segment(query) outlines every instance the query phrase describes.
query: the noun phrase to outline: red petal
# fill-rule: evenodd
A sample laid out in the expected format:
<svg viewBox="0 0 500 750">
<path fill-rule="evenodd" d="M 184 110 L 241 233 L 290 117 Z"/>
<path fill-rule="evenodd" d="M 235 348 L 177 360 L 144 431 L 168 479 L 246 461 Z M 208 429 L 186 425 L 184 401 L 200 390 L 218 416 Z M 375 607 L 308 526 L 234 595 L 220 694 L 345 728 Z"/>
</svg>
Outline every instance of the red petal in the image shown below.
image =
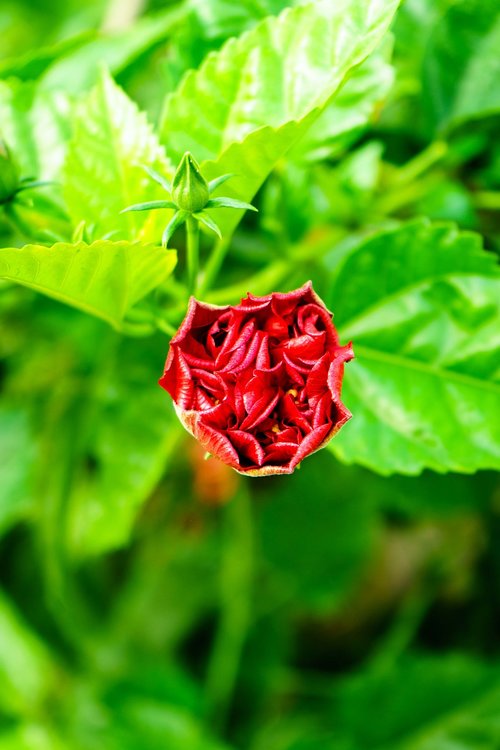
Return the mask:
<svg viewBox="0 0 500 750">
<path fill-rule="evenodd" d="M 279 391 L 274 394 L 270 391 L 256 401 L 253 401 L 253 399 L 247 398 L 248 394 L 244 394 L 245 406 L 248 402 L 247 411 L 247 416 L 243 421 L 240 426 L 242 430 L 248 430 L 253 429 L 269 415 L 273 411 L 277 404 L 280 397 L 280 393 Z"/>
<path fill-rule="evenodd" d="M 254 464 L 261 466 L 264 460 L 265 456 L 264 450 L 254 436 L 246 432 L 238 430 L 231 430 L 226 434 L 240 456 Z"/>
<path fill-rule="evenodd" d="M 187 409 L 191 408 L 194 390 L 194 386 L 190 369 L 181 352 L 175 346 L 171 348 L 167 361 L 164 374 L 160 379 L 159 383 L 172 397 L 175 403 L 181 407 Z"/>
</svg>

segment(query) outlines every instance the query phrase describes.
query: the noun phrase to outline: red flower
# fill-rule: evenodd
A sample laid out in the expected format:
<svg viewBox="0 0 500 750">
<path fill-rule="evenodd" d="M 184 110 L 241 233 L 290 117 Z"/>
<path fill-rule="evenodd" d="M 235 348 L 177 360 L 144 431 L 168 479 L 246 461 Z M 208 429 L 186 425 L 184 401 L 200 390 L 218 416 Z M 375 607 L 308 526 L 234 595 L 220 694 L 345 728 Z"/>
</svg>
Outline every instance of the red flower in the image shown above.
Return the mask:
<svg viewBox="0 0 500 750">
<path fill-rule="evenodd" d="M 182 423 L 206 450 L 241 473 L 254 476 L 291 473 L 304 457 L 323 447 L 351 416 L 340 400 L 344 363 L 353 358 L 352 345 L 340 346 L 331 315 L 308 281 L 302 288 L 288 293 L 275 293 L 262 297 L 249 296 L 238 305 L 221 307 L 203 303 L 191 298 L 187 315 L 172 341 L 160 385 L 172 396 Z"/>
</svg>

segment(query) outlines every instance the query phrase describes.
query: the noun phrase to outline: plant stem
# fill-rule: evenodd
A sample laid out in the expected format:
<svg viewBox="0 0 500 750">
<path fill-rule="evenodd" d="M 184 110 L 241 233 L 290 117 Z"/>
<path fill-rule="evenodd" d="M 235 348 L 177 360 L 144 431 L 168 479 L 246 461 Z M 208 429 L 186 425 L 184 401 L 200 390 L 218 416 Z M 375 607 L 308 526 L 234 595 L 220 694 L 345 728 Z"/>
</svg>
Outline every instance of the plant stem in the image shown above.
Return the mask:
<svg viewBox="0 0 500 750">
<path fill-rule="evenodd" d="M 191 295 L 196 293 L 196 288 L 199 266 L 199 223 L 190 215 L 186 221 L 187 241 L 187 258 L 188 286 L 189 294 Z"/>
<path fill-rule="evenodd" d="M 215 280 L 219 272 L 228 250 L 231 237 L 224 237 L 217 241 L 206 264 L 202 281 L 199 290 L 201 295 L 204 295 L 208 290 L 212 288 Z"/>
<path fill-rule="evenodd" d="M 215 730 L 223 733 L 231 705 L 242 653 L 250 621 L 250 603 L 253 574 L 253 537 L 251 505 L 247 484 L 243 480 L 237 493 L 223 510 L 225 515 L 225 543 L 220 575 L 221 614 L 208 666 L 206 682 L 206 693 L 207 709 Z"/>
<path fill-rule="evenodd" d="M 448 151 L 448 146 L 446 142 L 442 141 L 435 141 L 400 168 L 395 177 L 393 183 L 398 188 L 404 184 L 410 184 L 419 178 L 437 163 L 445 157 Z"/>
</svg>

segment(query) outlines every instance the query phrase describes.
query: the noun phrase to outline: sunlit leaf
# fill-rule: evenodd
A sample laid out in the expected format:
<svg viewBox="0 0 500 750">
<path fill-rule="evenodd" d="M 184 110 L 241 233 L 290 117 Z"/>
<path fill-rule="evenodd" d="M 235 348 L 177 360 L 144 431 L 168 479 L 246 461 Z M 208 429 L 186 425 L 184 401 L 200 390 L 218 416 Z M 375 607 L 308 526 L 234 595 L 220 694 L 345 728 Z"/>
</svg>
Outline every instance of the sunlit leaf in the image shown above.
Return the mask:
<svg viewBox="0 0 500 750">
<path fill-rule="evenodd" d="M 397 0 L 372 0 L 368 4 L 353 0 L 344 0 L 340 3 L 321 2 L 287 10 L 276 18 L 268 18 L 238 39 L 230 39 L 219 52 L 209 55 L 198 71 L 189 71 L 174 94 L 167 97 L 161 127 L 161 136 L 169 151 L 178 158 L 187 150 L 192 151 L 201 162 L 205 178 L 211 179 L 230 171 L 238 175 L 229 183 L 228 195 L 248 203 L 278 161 L 316 119 L 353 67 L 363 61 L 377 45 L 389 24 L 398 4 Z M 217 219 L 224 235 L 230 233 L 242 216 L 239 212 L 218 212 Z"/>
<path fill-rule="evenodd" d="M 130 308 L 170 274 L 176 264 L 176 253 L 155 246 L 124 242 L 99 241 L 88 245 L 82 242 L 74 244 L 59 243 L 51 247 L 39 245 L 28 245 L 23 248 L 0 248 L 0 277 L 16 282 L 103 319 L 118 328 Z"/>
<path fill-rule="evenodd" d="M 70 144 L 64 172 L 63 186 L 69 212 L 75 224 L 84 219 L 96 239 L 114 231 L 116 239 L 140 239 L 158 242 L 163 228 L 168 219 L 168 214 L 120 213 L 125 208 L 133 204 L 165 199 L 165 193 L 146 173 L 141 165 L 151 166 L 162 174 L 169 175 L 171 167 L 145 116 L 107 74 L 103 73 L 99 82 L 79 107 L 74 124 L 74 135 Z"/>
</svg>

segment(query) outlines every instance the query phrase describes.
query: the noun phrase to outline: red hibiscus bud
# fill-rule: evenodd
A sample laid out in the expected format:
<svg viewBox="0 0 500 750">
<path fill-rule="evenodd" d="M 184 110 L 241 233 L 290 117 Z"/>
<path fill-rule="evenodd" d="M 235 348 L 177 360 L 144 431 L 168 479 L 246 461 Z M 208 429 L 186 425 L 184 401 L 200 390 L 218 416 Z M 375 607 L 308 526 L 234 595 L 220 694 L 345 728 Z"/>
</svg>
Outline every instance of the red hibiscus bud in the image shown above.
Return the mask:
<svg viewBox="0 0 500 750">
<path fill-rule="evenodd" d="M 172 396 L 181 422 L 206 450 L 243 474 L 254 476 L 291 473 L 306 456 L 325 446 L 351 415 L 340 400 L 344 363 L 354 357 L 351 345 L 341 346 L 330 313 L 308 282 L 301 288 L 288 293 L 275 293 L 262 297 L 249 296 L 238 305 L 221 307 L 203 303 L 191 298 L 187 315 L 172 341 L 160 385 Z"/>
</svg>

